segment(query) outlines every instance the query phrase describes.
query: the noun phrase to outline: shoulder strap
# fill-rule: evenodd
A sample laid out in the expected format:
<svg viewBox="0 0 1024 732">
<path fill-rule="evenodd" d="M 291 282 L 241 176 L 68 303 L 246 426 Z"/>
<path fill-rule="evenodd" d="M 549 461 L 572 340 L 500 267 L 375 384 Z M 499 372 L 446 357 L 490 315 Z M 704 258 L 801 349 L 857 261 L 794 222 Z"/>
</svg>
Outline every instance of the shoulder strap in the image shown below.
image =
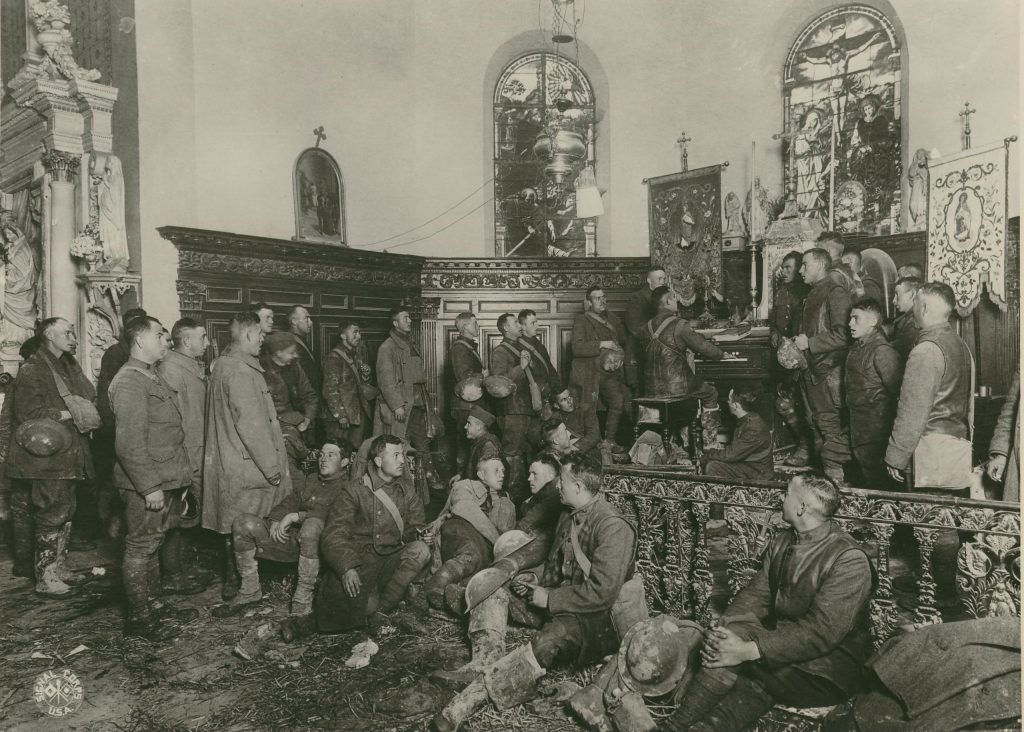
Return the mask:
<svg viewBox="0 0 1024 732">
<path fill-rule="evenodd" d="M 362 378 L 357 365 L 353 359 L 339 347 L 336 347 L 331 351 L 336 353 L 345 361 L 356 378 L 357 382 L 361 382 Z"/>
<path fill-rule="evenodd" d="M 58 393 L 62 400 L 66 402 L 71 395 L 70 389 L 64 379 L 56 369 L 51 361 L 47 358 L 43 357 L 54 379 Z"/>
<path fill-rule="evenodd" d="M 520 352 L 515 350 L 507 341 L 503 340 L 498 345 L 498 349 L 503 347 L 513 354 L 518 358 Z"/>
<path fill-rule="evenodd" d="M 614 329 L 610 322 L 606 319 L 602 318 L 592 311 L 589 310 L 585 312 L 585 315 L 601 325 L 613 330 Z"/>
<path fill-rule="evenodd" d="M 570 516 L 570 538 L 574 556 L 584 575 L 588 580 L 592 567 L 592 563 L 583 551 L 579 541 L 578 527 L 574 520 Z"/>
<path fill-rule="evenodd" d="M 648 345 L 648 349 L 657 341 L 659 340 L 662 333 L 671 325 L 680 319 L 676 316 L 670 316 L 664 320 L 655 331 L 653 327 L 652 321 L 648 321 L 648 329 L 651 335 L 651 340 Z"/>
<path fill-rule="evenodd" d="M 404 534 L 404 522 L 398 508 L 389 496 L 381 489 L 373 489 L 371 480 L 368 474 L 363 474 L 363 483 L 371 492 L 383 505 L 395 522 L 398 528 L 400 539 Z"/>
</svg>

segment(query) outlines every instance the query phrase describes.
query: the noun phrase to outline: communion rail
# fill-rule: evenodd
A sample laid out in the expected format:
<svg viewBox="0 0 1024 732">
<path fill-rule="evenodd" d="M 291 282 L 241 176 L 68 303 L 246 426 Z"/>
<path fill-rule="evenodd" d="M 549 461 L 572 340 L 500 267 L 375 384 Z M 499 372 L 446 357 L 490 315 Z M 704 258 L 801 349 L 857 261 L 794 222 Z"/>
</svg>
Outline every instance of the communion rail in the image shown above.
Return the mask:
<svg viewBox="0 0 1024 732">
<path fill-rule="evenodd" d="M 636 525 L 638 540 L 636 567 L 643 577 L 650 608 L 707 624 L 759 569 L 762 556 L 781 525 L 781 506 L 787 485 L 775 482 L 740 484 L 665 468 L 605 466 L 604 481 L 607 498 Z M 956 531 L 959 539 L 955 571 L 960 610 L 956 617 L 1020 614 L 1020 506 L 1016 503 L 983 501 L 915 493 L 896 493 L 844 488 L 841 506 L 835 519 L 865 547 L 877 573 L 877 585 L 870 602 L 872 633 L 877 648 L 906 621 L 916 626 L 942 622 L 933 563 L 937 540 L 948 540 Z M 917 595 L 904 600 L 910 615 L 903 617 L 894 592 L 890 550 L 894 532 L 903 525 L 915 536 L 918 561 L 913 570 Z M 707 528 L 713 504 L 723 505 L 728 533 L 723 539 L 710 539 Z"/>
</svg>

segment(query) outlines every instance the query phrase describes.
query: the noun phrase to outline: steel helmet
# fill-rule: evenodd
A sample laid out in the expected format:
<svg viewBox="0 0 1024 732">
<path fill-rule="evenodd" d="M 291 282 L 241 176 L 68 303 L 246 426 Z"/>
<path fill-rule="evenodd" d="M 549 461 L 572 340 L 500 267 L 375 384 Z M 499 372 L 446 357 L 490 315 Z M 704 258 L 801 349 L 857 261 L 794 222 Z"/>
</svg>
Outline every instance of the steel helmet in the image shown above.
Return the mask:
<svg viewBox="0 0 1024 732">
<path fill-rule="evenodd" d="M 15 434 L 15 441 L 29 453 L 38 457 L 51 457 L 67 450 L 72 444 L 72 436 L 69 429 L 55 420 L 48 418 L 36 418 L 21 423 L 17 428 Z"/>
</svg>

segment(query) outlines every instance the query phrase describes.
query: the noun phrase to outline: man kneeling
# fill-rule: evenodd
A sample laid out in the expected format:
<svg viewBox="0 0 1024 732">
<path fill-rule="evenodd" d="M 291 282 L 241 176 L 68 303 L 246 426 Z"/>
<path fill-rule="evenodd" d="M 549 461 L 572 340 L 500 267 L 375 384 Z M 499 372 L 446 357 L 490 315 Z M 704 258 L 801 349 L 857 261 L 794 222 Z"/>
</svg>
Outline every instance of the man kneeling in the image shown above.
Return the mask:
<svg viewBox="0 0 1024 732">
<path fill-rule="evenodd" d="M 298 575 L 291 605 L 291 615 L 308 615 L 312 609 L 313 591 L 319 571 L 319 542 L 329 508 L 342 489 L 351 450 L 347 444 L 344 449 L 333 443 L 323 445 L 319 459 L 319 475 L 306 477 L 300 472 L 296 474 L 293 490 L 264 518 L 248 513 L 238 516 L 231 525 L 235 558 L 242 583 L 238 594 L 231 603 L 213 608 L 214 617 L 228 617 L 239 613 L 262 599 L 258 570 L 257 557 L 282 562 L 298 562 Z"/>
<path fill-rule="evenodd" d="M 792 478 L 783 503 L 783 518 L 793 529 L 777 534 L 766 556 L 761 570 L 730 604 L 718 627 L 707 631 L 701 655 L 703 665 L 685 690 L 678 690 L 679 708 L 657 728 L 669 732 L 689 730 L 728 732 L 745 729 L 777 703 L 801 707 L 836 705 L 860 690 L 863 664 L 871 652 L 867 603 L 872 589 L 872 571 L 867 556 L 854 540 L 831 520 L 841 501 L 836 487 L 824 478 L 806 475 Z"/>
<path fill-rule="evenodd" d="M 513 579 L 515 592 L 526 597 L 532 605 L 546 612 L 547 621 L 529 643 L 505 655 L 504 646 L 510 596 L 503 587 L 471 610 L 469 628 L 473 659 L 470 664 L 454 674 L 435 674 L 435 678 L 464 678 L 470 671 L 475 678 L 433 720 L 434 730 L 455 730 L 490 699 L 501 709 L 529 700 L 536 694 L 535 681 L 554 665 L 584 666 L 617 649 L 620 634 L 647 613 L 639 577 L 634 577 L 635 530 L 601 495 L 601 476 L 596 468 L 584 463 L 578 452 L 563 457 L 559 493 L 568 510 L 560 517 L 553 542 L 540 579 L 524 573 Z"/>
</svg>

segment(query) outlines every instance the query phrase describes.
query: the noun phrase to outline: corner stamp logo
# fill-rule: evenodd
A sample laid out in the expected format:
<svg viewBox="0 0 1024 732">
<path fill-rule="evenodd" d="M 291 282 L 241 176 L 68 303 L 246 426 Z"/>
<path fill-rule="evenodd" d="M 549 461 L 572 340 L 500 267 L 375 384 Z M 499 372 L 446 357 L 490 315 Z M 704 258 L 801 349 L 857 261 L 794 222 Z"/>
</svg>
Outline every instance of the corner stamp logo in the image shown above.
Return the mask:
<svg viewBox="0 0 1024 732">
<path fill-rule="evenodd" d="M 34 698 L 38 708 L 49 716 L 60 717 L 68 716 L 76 712 L 80 707 L 84 698 L 84 689 L 79 677 L 69 669 L 45 671 L 37 676 L 33 689 Z"/>
</svg>

